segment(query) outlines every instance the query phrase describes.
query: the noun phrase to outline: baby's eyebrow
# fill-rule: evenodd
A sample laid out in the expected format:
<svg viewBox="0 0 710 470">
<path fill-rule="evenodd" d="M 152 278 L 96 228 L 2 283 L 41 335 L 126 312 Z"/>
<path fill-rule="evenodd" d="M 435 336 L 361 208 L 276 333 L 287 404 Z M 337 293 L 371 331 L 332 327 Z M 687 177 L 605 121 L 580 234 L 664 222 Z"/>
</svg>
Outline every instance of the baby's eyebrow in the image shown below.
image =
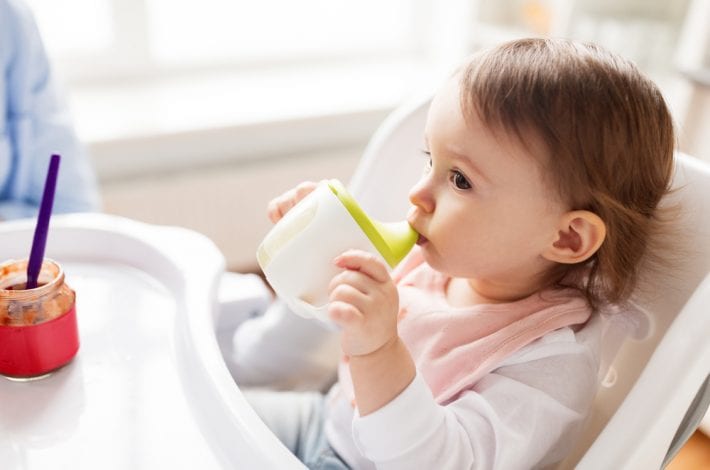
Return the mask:
<svg viewBox="0 0 710 470">
<path fill-rule="evenodd" d="M 474 161 L 471 157 L 462 152 L 458 149 L 450 145 L 446 147 L 450 153 L 455 161 L 463 162 L 463 165 L 471 169 L 479 176 L 488 183 L 492 183 L 491 179 L 481 169 Z"/>
</svg>

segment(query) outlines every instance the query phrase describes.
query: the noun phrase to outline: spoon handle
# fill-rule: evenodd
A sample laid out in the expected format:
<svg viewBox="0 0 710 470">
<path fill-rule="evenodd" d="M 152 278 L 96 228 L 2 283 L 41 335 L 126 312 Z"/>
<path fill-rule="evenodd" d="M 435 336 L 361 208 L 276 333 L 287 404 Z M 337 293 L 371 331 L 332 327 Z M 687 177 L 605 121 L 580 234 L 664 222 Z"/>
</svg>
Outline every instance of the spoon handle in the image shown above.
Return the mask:
<svg viewBox="0 0 710 470">
<path fill-rule="evenodd" d="M 49 225 L 52 209 L 60 160 L 61 156 L 54 154 L 51 157 L 41 202 L 36 226 L 27 269 L 27 280 L 26 289 L 32 289 L 37 287 L 37 283 L 43 260 L 46 244 Z"/>
</svg>

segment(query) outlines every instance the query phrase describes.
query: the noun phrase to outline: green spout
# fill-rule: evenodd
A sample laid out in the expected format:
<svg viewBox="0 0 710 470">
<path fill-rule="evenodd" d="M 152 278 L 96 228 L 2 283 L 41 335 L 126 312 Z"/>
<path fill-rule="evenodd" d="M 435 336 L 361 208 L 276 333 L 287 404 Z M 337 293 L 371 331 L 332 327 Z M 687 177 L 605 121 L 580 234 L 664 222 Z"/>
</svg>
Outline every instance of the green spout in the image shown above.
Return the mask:
<svg viewBox="0 0 710 470">
<path fill-rule="evenodd" d="M 347 191 L 339 180 L 328 180 L 329 187 L 342 203 L 387 263 L 393 268 L 408 254 L 418 239 L 418 235 L 406 221 L 391 223 L 381 223 L 370 218 Z"/>
</svg>

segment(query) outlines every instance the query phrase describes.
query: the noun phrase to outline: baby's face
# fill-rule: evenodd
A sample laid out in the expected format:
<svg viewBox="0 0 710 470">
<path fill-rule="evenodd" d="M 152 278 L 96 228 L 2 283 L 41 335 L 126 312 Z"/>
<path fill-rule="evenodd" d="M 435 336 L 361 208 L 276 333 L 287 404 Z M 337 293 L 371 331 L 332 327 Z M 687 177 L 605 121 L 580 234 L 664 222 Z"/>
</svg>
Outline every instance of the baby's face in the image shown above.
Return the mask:
<svg viewBox="0 0 710 470">
<path fill-rule="evenodd" d="M 493 134 L 477 117 L 465 121 L 460 106 L 458 77 L 450 80 L 437 94 L 430 108 L 425 132 L 426 148 L 432 155 L 420 180 L 410 191 L 410 200 L 414 206 L 409 215 L 409 221 L 424 238 L 420 242 L 425 259 L 433 268 L 452 276 L 470 279 L 474 285 L 502 287 L 504 291 L 508 284 L 519 284 L 546 270 L 551 265 L 540 254 L 557 239 L 557 225 L 560 218 L 568 209 L 545 183 L 541 173 L 540 157 L 534 155 L 514 138 L 500 133 Z"/>
</svg>

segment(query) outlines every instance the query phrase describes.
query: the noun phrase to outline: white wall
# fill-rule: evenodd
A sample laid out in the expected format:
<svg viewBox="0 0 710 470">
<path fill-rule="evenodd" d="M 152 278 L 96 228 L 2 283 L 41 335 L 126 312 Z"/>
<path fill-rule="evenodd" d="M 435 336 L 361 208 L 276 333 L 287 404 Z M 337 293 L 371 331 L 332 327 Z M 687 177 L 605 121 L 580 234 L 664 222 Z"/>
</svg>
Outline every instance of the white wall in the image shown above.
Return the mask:
<svg viewBox="0 0 710 470">
<path fill-rule="evenodd" d="M 128 217 L 150 223 L 183 226 L 205 234 L 215 242 L 224 254 L 229 269 L 239 271 L 254 271 L 257 267 L 254 254 L 259 243 L 271 225 L 266 216 L 266 205 L 271 198 L 307 179 L 338 178 L 347 183 L 362 150 L 359 146 L 323 151 L 317 154 L 295 154 L 249 162 L 235 163 L 175 172 L 108 181 L 101 184 L 105 212 Z"/>
<path fill-rule="evenodd" d="M 709 76 L 706 83 L 694 80 L 689 80 L 687 95 L 687 101 L 685 113 L 678 129 L 679 145 L 682 150 L 687 153 L 698 157 L 706 161 L 710 162 L 710 78 Z"/>
</svg>

